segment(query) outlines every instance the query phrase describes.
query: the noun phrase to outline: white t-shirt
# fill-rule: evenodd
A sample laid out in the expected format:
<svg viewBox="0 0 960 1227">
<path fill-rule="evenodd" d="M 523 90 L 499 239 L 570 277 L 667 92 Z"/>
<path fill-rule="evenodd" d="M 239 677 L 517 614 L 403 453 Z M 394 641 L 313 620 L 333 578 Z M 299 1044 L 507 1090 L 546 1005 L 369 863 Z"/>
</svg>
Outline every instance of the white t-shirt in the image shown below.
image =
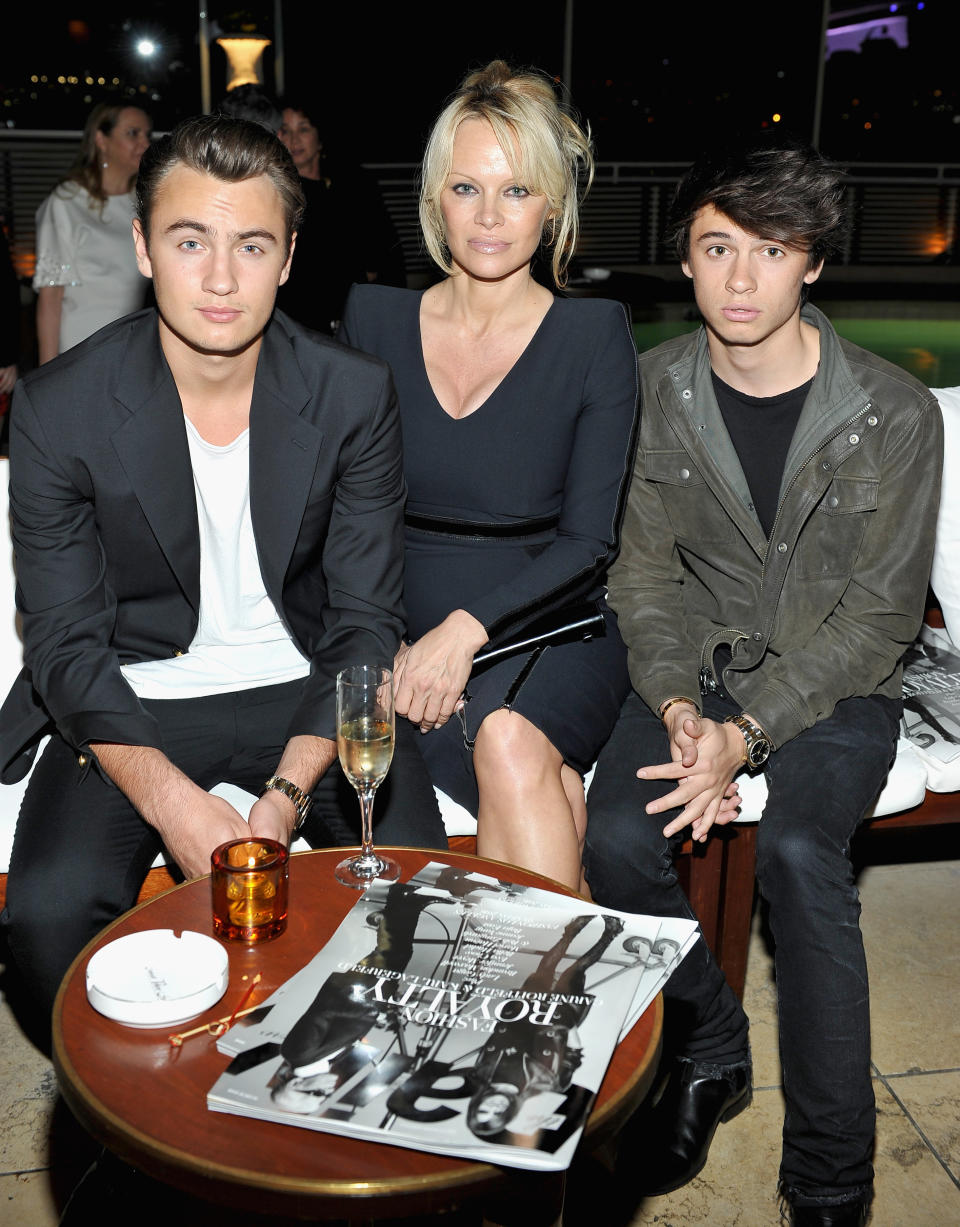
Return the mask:
<svg viewBox="0 0 960 1227">
<path fill-rule="evenodd" d="M 190 421 L 185 418 L 197 503 L 200 543 L 200 610 L 197 630 L 187 652 L 180 656 L 121 666 L 121 671 L 139 697 L 151 699 L 189 698 L 286 682 L 305 677 L 311 669 L 279 617 L 262 581 L 252 526 L 249 497 L 249 429 L 225 446 L 216 446 L 204 440 Z"/>
<path fill-rule="evenodd" d="M 134 193 L 107 197 L 102 209 L 79 184 L 68 183 L 58 186 L 36 211 L 37 259 L 33 288 L 64 286 L 60 326 L 59 352 L 65 351 L 112 321 L 141 308 L 149 284 L 137 267 L 131 227 L 135 212 Z"/>
</svg>

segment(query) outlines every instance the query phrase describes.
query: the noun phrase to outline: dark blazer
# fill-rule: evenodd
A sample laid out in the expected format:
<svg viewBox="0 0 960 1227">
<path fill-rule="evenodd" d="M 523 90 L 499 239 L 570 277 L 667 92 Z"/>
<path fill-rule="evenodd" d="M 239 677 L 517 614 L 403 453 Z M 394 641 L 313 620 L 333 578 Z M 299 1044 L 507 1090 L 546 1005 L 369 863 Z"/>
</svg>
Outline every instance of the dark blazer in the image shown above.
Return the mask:
<svg viewBox="0 0 960 1227">
<path fill-rule="evenodd" d="M 200 556 L 194 484 L 180 399 L 160 346 L 156 312 L 151 309 L 125 317 L 30 375 L 18 385 L 12 408 L 10 505 L 17 570 L 17 606 L 22 616 L 25 667 L 0 710 L 0 778 L 11 783 L 27 773 L 38 740 L 52 725 L 76 748 L 101 740 L 163 748 L 158 726 L 121 675 L 119 665 L 178 654 L 189 646 L 198 623 Z M 399 420 L 387 364 L 303 329 L 277 311 L 266 331 L 259 356 L 250 414 L 250 491 L 252 522 L 264 585 L 296 643 L 311 662 L 311 673 L 287 736 L 303 733 L 335 738 L 335 674 L 349 663 L 391 663 L 402 628 L 402 510 L 404 498 Z"/>
</svg>

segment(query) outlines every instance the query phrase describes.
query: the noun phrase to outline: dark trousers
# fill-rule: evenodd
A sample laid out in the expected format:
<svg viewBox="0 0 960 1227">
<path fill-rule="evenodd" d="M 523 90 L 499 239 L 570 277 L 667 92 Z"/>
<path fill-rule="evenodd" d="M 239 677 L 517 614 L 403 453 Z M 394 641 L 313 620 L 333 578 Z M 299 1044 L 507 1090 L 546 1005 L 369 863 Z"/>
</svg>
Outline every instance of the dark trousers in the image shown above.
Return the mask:
<svg viewBox="0 0 960 1227">
<path fill-rule="evenodd" d="M 769 796 L 758 832 L 757 871 L 774 938 L 784 1096 L 786 1108 L 781 1176 L 786 1192 L 798 1204 L 851 1200 L 869 1194 L 875 1111 L 870 1075 L 869 1008 L 866 965 L 859 923 L 859 900 L 849 856 L 850 837 L 881 789 L 895 751 L 900 703 L 880 696 L 843 700 L 832 714 L 773 753 L 765 766 Z M 693 916 L 676 877 L 672 856 L 680 836 L 669 842 L 661 831 L 677 811 L 648 817 L 644 805 L 673 788 L 673 782 L 637 780 L 639 766 L 670 761 L 662 723 L 635 694 L 631 694 L 601 758 L 590 791 L 585 865 L 593 896 L 603 905 L 658 915 Z M 681 1053 L 705 1062 L 734 1063 L 745 1055 L 746 1025 L 742 1011 L 701 937 L 665 987 L 669 1021 L 682 1030 Z M 727 697 L 711 695 L 704 699 L 705 715 L 718 721 L 740 708 Z"/>
<path fill-rule="evenodd" d="M 5 921 L 10 952 L 42 1008 L 50 1009 L 62 976 L 78 952 L 103 927 L 134 904 L 147 871 L 163 845 L 158 834 L 138 814 L 121 791 L 95 770 L 81 770 L 75 751 L 54 734 L 34 769 L 19 815 L 9 869 Z M 168 758 L 199 786 L 208 789 L 221 782 L 233 783 L 257 795 L 279 762 L 302 683 L 298 682 L 192 699 L 143 702 L 159 722 Z M 383 845 L 448 847 L 435 796 L 418 750 L 416 729 L 405 720 L 397 720 L 397 747 L 389 776 L 378 791 L 374 813 L 374 838 Z M 314 804 L 301 833 L 315 848 L 359 843 L 360 815 L 357 795 L 335 762 L 313 791 Z"/>
</svg>

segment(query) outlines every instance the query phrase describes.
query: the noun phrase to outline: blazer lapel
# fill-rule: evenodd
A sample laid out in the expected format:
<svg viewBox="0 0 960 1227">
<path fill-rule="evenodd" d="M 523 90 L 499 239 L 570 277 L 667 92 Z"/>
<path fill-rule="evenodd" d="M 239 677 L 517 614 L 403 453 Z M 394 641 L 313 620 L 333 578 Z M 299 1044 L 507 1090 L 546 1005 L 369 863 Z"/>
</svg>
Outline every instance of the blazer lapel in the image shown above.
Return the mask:
<svg viewBox="0 0 960 1227">
<path fill-rule="evenodd" d="M 181 404 L 174 380 L 161 350 L 155 314 L 151 313 L 131 335 L 115 395 L 130 414 L 112 437 L 113 446 L 159 546 L 193 609 L 199 611 L 200 587 L 200 550 L 195 491 Z"/>
<path fill-rule="evenodd" d="M 278 610 L 282 608 L 283 581 L 298 537 L 303 514 L 310 494 L 323 437 L 322 432 L 300 415 L 312 398 L 295 357 L 291 341 L 275 317 L 265 333 L 258 364 L 250 417 L 250 492 L 252 520 L 263 582 Z"/>
</svg>

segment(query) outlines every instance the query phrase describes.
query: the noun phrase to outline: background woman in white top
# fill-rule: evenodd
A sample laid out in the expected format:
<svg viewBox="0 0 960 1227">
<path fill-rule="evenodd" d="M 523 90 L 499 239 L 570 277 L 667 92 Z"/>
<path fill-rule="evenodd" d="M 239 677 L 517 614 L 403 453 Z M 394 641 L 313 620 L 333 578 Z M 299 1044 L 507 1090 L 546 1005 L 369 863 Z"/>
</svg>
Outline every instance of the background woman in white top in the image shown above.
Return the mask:
<svg viewBox="0 0 960 1227">
<path fill-rule="evenodd" d="M 134 209 L 133 189 L 142 155 L 149 146 L 150 117 L 138 107 L 101 103 L 92 110 L 85 125 L 81 149 L 68 175 L 44 201 L 37 213 L 37 263 L 33 286 L 37 293 L 37 332 L 40 364 L 45 362 L 89 336 L 105 324 L 141 307 L 149 285 L 138 273 L 131 231 Z"/>
</svg>

